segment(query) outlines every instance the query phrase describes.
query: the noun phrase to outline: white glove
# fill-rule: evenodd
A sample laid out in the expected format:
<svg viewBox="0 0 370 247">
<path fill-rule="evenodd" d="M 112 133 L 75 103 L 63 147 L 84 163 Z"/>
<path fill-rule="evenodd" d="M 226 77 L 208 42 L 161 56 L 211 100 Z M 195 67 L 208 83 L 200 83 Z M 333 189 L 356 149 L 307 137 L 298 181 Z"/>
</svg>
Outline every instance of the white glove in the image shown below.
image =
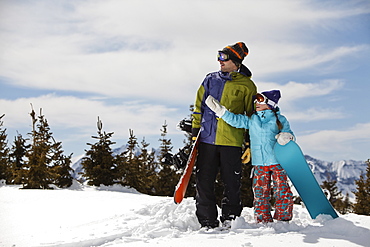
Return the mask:
<svg viewBox="0 0 370 247">
<path fill-rule="evenodd" d="M 210 109 L 215 112 L 215 113 L 218 117 L 222 117 L 225 113 L 226 112 L 226 108 L 220 104 L 218 100 L 216 100 L 213 96 L 209 95 L 205 101 L 205 102 Z"/>
<path fill-rule="evenodd" d="M 278 140 L 276 141 L 281 145 L 286 145 L 290 140 L 295 141 L 295 137 L 290 133 L 286 132 L 282 132 L 278 134 L 274 137 Z"/>
</svg>

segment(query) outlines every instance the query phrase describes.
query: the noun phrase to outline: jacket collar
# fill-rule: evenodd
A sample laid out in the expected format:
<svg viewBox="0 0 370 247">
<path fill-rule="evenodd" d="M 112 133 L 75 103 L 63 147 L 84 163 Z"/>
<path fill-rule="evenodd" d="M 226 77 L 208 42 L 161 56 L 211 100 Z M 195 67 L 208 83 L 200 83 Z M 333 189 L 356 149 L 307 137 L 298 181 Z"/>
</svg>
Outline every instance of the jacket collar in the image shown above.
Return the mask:
<svg viewBox="0 0 370 247">
<path fill-rule="evenodd" d="M 252 73 L 245 65 L 241 64 L 241 66 L 239 70 L 239 74 L 240 73 L 248 77 L 251 77 L 252 75 Z"/>
<path fill-rule="evenodd" d="M 275 115 L 273 111 L 271 110 L 265 110 L 261 111 L 256 111 L 255 113 L 259 118 L 261 122 L 267 122 L 271 120 Z"/>
<path fill-rule="evenodd" d="M 247 77 L 251 77 L 252 75 L 251 71 L 244 65 L 242 63 L 238 71 L 233 72 L 229 73 L 230 72 L 225 72 L 219 71 L 219 76 L 223 79 L 227 80 L 231 80 L 232 78 L 231 74 L 234 73 L 239 73 Z"/>
</svg>

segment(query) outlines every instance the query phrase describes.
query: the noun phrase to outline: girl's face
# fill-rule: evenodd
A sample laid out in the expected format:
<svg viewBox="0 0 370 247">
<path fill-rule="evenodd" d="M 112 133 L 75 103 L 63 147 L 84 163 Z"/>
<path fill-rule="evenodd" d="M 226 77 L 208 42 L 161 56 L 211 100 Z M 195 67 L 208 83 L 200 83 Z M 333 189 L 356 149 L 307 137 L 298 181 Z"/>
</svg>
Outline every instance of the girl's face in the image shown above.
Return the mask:
<svg viewBox="0 0 370 247">
<path fill-rule="evenodd" d="M 261 111 L 270 109 L 268 105 L 266 104 L 261 104 L 257 102 L 256 105 L 256 111 Z"/>
</svg>

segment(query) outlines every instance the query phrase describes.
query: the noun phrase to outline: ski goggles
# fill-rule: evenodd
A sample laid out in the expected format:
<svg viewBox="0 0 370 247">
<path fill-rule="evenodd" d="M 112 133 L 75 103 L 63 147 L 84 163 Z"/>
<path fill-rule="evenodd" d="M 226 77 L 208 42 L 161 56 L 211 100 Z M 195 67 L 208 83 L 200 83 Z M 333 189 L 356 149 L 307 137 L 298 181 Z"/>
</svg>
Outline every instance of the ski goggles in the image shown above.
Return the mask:
<svg viewBox="0 0 370 247">
<path fill-rule="evenodd" d="M 274 107 L 278 106 L 277 105 L 276 103 L 271 100 L 270 100 L 263 94 L 262 94 L 259 93 L 254 96 L 254 103 L 264 104 L 268 104 Z"/>
<path fill-rule="evenodd" d="M 267 104 L 268 100 L 268 99 L 265 95 L 261 94 L 259 94 L 259 93 L 255 95 L 254 98 L 254 103 L 265 104 Z"/>
<path fill-rule="evenodd" d="M 228 61 L 230 60 L 230 56 L 227 54 L 220 52 L 218 52 L 218 57 L 217 55 L 218 61 Z"/>
</svg>

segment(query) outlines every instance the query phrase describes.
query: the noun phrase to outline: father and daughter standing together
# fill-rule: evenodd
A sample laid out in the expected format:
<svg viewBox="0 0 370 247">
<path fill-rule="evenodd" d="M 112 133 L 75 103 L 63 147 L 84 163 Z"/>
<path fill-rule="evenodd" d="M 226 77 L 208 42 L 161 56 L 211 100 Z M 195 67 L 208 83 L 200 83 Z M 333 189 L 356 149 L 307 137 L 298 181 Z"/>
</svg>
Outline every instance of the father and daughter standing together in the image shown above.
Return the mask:
<svg viewBox="0 0 370 247">
<path fill-rule="evenodd" d="M 218 52 L 218 60 L 220 64 L 220 70 L 207 75 L 198 90 L 192 116 L 192 133 L 195 138 L 200 130 L 197 162 L 196 163 L 196 215 L 202 227 L 214 228 L 219 226 L 218 214 L 214 189 L 216 177 L 219 171 L 224 184 L 224 194 L 221 203 L 221 213 L 220 220 L 223 226 L 230 226 L 232 220 L 241 215 L 242 207 L 240 198 L 241 176 L 241 156 L 245 130 L 249 130 L 251 157 L 253 168 L 254 215 L 256 222 L 273 222 L 273 219 L 281 221 L 288 221 L 292 219 L 293 202 L 292 193 L 288 184 L 286 173 L 276 159 L 274 153 L 273 148 L 276 142 L 283 145 L 295 139 L 287 120 L 281 113 L 277 103 L 281 97 L 280 90 L 274 90 L 257 93 L 256 87 L 251 79 L 252 73 L 242 62 L 249 50 L 242 41 L 224 48 Z M 270 196 L 272 182 L 275 201 L 275 211 L 273 217 L 271 213 Z"/>
</svg>

